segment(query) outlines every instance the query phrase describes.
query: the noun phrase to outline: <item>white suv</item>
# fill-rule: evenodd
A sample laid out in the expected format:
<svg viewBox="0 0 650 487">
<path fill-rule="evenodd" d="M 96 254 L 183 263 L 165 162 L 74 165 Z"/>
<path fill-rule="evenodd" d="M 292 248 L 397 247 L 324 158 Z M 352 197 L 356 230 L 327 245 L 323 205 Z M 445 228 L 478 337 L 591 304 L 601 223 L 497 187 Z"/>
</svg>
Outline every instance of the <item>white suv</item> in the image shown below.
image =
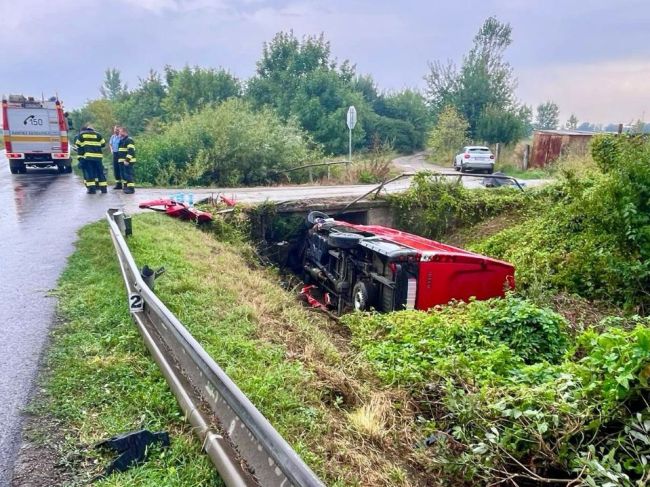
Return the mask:
<svg viewBox="0 0 650 487">
<path fill-rule="evenodd" d="M 464 172 L 469 171 L 476 171 L 485 172 L 488 174 L 492 174 L 494 170 L 495 157 L 489 148 L 484 146 L 465 146 L 460 154 L 456 155 L 453 162 L 453 166 L 455 170 Z"/>
</svg>

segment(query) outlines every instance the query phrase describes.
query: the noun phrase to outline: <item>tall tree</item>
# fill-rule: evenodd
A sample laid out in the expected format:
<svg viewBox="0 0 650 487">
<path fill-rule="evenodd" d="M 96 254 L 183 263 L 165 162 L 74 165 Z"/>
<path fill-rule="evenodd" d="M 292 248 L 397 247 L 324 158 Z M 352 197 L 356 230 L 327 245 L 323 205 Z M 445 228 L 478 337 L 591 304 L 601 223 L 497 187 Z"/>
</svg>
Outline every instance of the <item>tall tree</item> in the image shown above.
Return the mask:
<svg viewBox="0 0 650 487">
<path fill-rule="evenodd" d="M 127 92 L 127 85 L 121 81 L 121 74 L 119 70 L 115 68 L 108 68 L 105 72 L 105 78 L 103 84 L 100 88 L 100 92 L 103 98 L 114 101 L 116 100 Z"/>
<path fill-rule="evenodd" d="M 121 97 L 119 100 L 114 103 L 116 113 L 119 123 L 126 125 L 132 134 L 136 134 L 144 130 L 148 127 L 156 126 L 162 118 L 163 114 L 162 104 L 167 93 L 166 88 L 159 74 L 155 70 L 151 70 L 146 78 L 140 78 L 138 88 Z"/>
<path fill-rule="evenodd" d="M 577 129 L 577 128 L 579 121 L 576 115 L 572 113 L 566 123 L 566 128 L 570 130 L 574 130 Z"/>
<path fill-rule="evenodd" d="M 459 70 L 452 61 L 430 63 L 430 73 L 426 76 L 428 100 L 435 115 L 446 105 L 453 105 L 468 122 L 470 137 L 483 140 L 497 136 L 502 143 L 510 139 L 515 123 L 521 126 L 527 126 L 528 110 L 521 107 L 517 101 L 514 94 L 516 83 L 511 66 L 504 60 L 504 52 L 512 41 L 512 30 L 510 24 L 501 22 L 494 17 L 489 17 L 483 24 L 474 38 L 472 47 L 464 59 Z M 492 130 L 496 127 L 502 127 L 505 131 L 500 135 Z M 491 126 L 488 134 L 482 132 Z M 501 110 L 502 114 L 497 114 L 495 110 Z M 494 123 L 498 117 L 499 123 Z"/>
<path fill-rule="evenodd" d="M 439 163 L 447 161 L 451 161 L 454 156 L 468 140 L 468 136 L 469 124 L 457 110 L 453 106 L 449 105 L 443 109 L 438 118 L 437 122 L 429 134 L 427 145 L 433 151 L 431 155 L 434 161 Z"/>
<path fill-rule="evenodd" d="M 168 66 L 165 69 L 165 77 L 168 83 L 168 95 L 163 102 L 163 107 L 168 119 L 177 119 L 186 114 L 194 113 L 200 109 L 204 108 L 211 104 L 218 103 L 233 97 L 241 96 L 241 85 L 238 79 L 224 69 L 213 69 L 197 67 L 192 68 L 185 66 L 180 72 Z"/>
<path fill-rule="evenodd" d="M 555 103 L 551 101 L 548 101 L 537 106 L 535 125 L 535 129 L 556 129 L 559 125 L 559 106 Z"/>
</svg>

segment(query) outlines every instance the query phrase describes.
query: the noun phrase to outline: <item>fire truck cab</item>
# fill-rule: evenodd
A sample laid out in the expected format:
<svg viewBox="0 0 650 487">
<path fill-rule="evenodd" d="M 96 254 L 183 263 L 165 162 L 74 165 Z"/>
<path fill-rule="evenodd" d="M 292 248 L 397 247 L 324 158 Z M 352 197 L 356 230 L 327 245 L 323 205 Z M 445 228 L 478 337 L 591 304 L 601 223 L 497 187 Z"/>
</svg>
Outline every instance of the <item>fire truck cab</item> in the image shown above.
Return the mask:
<svg viewBox="0 0 650 487">
<path fill-rule="evenodd" d="M 72 172 L 68 134 L 69 124 L 61 103 L 55 96 L 47 100 L 37 100 L 32 97 L 25 97 L 21 95 L 12 95 L 2 99 L 2 123 L 4 146 L 9 163 L 9 167 L 12 174 L 25 173 L 27 166 L 40 167 L 57 167 L 60 173 L 68 173 Z"/>
</svg>

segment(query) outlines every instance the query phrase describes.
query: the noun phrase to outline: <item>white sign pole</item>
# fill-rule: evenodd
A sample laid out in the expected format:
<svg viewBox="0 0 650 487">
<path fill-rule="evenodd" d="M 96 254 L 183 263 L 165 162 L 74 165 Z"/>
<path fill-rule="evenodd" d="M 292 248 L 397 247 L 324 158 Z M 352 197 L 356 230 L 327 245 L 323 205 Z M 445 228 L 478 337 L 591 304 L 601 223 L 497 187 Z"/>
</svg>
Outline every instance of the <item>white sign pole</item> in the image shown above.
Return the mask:
<svg viewBox="0 0 650 487">
<path fill-rule="evenodd" d="M 347 113 L 347 125 L 349 129 L 349 156 L 348 163 L 352 162 L 352 129 L 356 126 L 357 116 L 356 110 L 354 106 L 350 106 Z"/>
</svg>

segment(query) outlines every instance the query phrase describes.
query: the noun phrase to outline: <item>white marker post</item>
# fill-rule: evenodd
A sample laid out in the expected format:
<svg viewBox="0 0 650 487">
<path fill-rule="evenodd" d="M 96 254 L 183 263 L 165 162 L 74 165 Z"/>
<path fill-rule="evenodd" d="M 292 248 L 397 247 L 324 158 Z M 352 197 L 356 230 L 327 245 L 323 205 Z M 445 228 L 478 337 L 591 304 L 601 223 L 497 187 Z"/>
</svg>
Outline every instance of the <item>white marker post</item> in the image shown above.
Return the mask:
<svg viewBox="0 0 650 487">
<path fill-rule="evenodd" d="M 350 106 L 347 113 L 347 125 L 349 129 L 349 156 L 348 163 L 352 162 L 352 130 L 355 126 L 357 121 L 357 114 L 356 110 L 354 106 Z"/>
</svg>

